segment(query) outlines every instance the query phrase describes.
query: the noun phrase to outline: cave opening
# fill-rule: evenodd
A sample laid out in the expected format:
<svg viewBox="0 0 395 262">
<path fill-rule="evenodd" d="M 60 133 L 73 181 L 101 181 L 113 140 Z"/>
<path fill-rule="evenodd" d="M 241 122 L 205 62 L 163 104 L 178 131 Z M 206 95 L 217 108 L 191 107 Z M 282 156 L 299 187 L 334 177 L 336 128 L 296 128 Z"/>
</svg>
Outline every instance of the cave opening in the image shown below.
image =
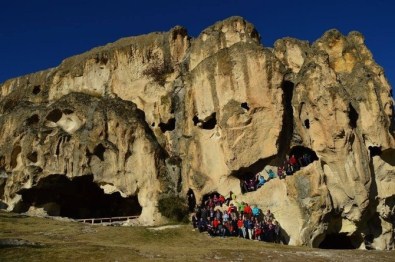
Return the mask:
<svg viewBox="0 0 395 262">
<path fill-rule="evenodd" d="M 97 145 L 94 149 L 94 150 L 93 154 L 97 156 L 101 161 L 104 161 L 104 154 L 106 150 L 106 149 L 101 143 Z"/>
<path fill-rule="evenodd" d="M 215 112 L 214 112 L 203 121 L 201 120 L 195 115 L 192 120 L 193 120 L 195 126 L 198 126 L 202 128 L 203 129 L 210 130 L 214 129 L 217 123 L 216 114 Z"/>
<path fill-rule="evenodd" d="M 292 147 L 289 153 L 290 158 L 293 155 L 296 159 L 300 167 L 306 166 L 319 159 L 316 153 L 312 149 L 302 146 L 295 146 L 293 147 Z"/>
<path fill-rule="evenodd" d="M 242 104 L 241 102 L 241 107 L 247 110 L 247 111 L 251 108 L 249 107 L 247 102 L 243 102 Z"/>
<path fill-rule="evenodd" d="M 208 130 L 214 129 L 215 125 L 216 127 L 217 122 L 216 118 L 216 114 L 215 112 L 213 113 L 209 116 L 207 120 L 202 123 L 202 128 Z"/>
<path fill-rule="evenodd" d="M 194 192 L 191 188 L 189 188 L 187 193 L 188 209 L 190 213 L 193 212 L 196 206 L 196 198 Z"/>
<path fill-rule="evenodd" d="M 159 128 L 161 129 L 162 133 L 165 133 L 167 131 L 173 131 L 175 128 L 176 122 L 175 118 L 170 118 L 167 123 L 162 123 L 162 122 L 158 124 Z"/>
<path fill-rule="evenodd" d="M 200 122 L 197 116 L 195 115 L 192 120 L 193 120 L 194 126 L 195 126 Z"/>
<path fill-rule="evenodd" d="M 310 127 L 310 123 L 309 119 L 305 119 L 307 120 L 304 120 L 304 125 L 308 130 Z"/>
<path fill-rule="evenodd" d="M 37 85 L 33 87 L 32 93 L 35 95 L 39 94 L 41 91 L 41 86 L 39 85 Z"/>
<path fill-rule="evenodd" d="M 48 120 L 56 123 L 57 122 L 60 120 L 63 114 L 61 110 L 59 109 L 55 109 L 53 110 L 47 115 L 46 119 Z"/>
<path fill-rule="evenodd" d="M 355 249 L 355 248 L 352 243 L 351 237 L 348 236 L 347 233 L 339 233 L 335 234 L 327 234 L 324 239 L 319 245 L 319 248 L 324 249 Z"/>
<path fill-rule="evenodd" d="M 32 116 L 26 119 L 26 125 L 30 126 L 38 123 L 39 121 L 40 120 L 38 115 L 37 114 L 33 114 Z"/>
<path fill-rule="evenodd" d="M 22 197 L 22 201 L 15 207 L 13 211 L 18 213 L 25 212 L 32 206 L 39 208 L 43 208 L 49 216 L 58 216 L 67 217 L 75 219 L 94 218 L 103 218 L 127 216 L 140 216 L 142 208 L 139 204 L 137 196 L 133 196 L 124 198 L 117 192 L 110 194 L 105 194 L 103 190 L 97 184 L 93 182 L 93 175 L 87 175 L 73 178 L 71 181 L 64 175 L 51 175 L 40 180 L 35 187 L 28 189 L 23 189 L 18 192 Z"/>
<path fill-rule="evenodd" d="M 232 171 L 230 175 L 238 179 L 240 183 L 240 186 L 242 194 L 243 194 L 257 190 L 258 186 L 258 182 L 256 179 L 256 174 L 257 174 L 264 170 L 268 165 L 272 166 L 276 166 L 275 163 L 277 159 L 277 155 L 272 155 L 274 156 L 266 157 L 268 158 L 259 159 L 255 162 L 250 165 L 251 166 L 241 167 L 240 169 Z"/>
<path fill-rule="evenodd" d="M 213 201 L 216 199 L 218 199 L 221 194 L 220 195 L 217 191 L 213 191 L 213 192 L 208 193 L 204 195 L 203 196 L 201 202 L 201 207 L 215 207 L 216 203 Z"/>
<path fill-rule="evenodd" d="M 376 156 L 380 156 L 382 152 L 381 147 L 382 146 L 369 146 L 368 148 L 370 152 L 370 156 L 372 157 Z"/>
<path fill-rule="evenodd" d="M 349 103 L 349 113 L 348 111 L 349 123 L 350 127 L 354 129 L 357 127 L 357 122 L 359 115 L 355 109 L 352 105 L 353 104 Z"/>
</svg>

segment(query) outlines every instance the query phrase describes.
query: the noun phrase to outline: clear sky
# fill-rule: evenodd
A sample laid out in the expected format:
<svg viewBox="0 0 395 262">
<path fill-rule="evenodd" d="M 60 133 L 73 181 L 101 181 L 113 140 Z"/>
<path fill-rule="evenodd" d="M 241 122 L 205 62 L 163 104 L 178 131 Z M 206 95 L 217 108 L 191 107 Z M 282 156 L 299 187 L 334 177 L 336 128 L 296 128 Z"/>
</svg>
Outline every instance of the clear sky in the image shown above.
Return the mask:
<svg viewBox="0 0 395 262">
<path fill-rule="evenodd" d="M 385 70 L 385 74 L 391 85 L 395 85 L 395 23 L 393 19 L 395 15 L 395 0 L 333 0 L 329 1 L 277 0 L 213 0 L 185 1 L 115 0 L 108 1 L 98 0 L 37 0 L 33 1 L 5 0 L 0 6 L 0 82 L 18 76 L 57 66 L 64 58 L 84 52 L 94 47 L 113 42 L 122 37 L 137 35 L 158 31 L 167 31 L 176 25 L 181 25 L 187 28 L 190 36 L 197 36 L 202 30 L 216 22 L 230 16 L 239 15 L 255 25 L 261 35 L 263 46 L 271 47 L 276 39 L 289 36 L 313 42 L 329 29 L 335 28 L 346 34 L 354 30 L 361 32 L 365 37 L 366 44 L 373 54 L 374 58 Z"/>
</svg>

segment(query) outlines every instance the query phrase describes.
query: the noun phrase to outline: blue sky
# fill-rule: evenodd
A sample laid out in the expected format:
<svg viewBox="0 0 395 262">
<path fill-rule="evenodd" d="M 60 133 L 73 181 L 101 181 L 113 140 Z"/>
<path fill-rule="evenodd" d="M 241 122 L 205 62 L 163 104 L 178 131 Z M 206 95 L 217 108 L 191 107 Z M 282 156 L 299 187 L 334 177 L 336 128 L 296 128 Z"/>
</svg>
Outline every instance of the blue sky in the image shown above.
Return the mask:
<svg viewBox="0 0 395 262">
<path fill-rule="evenodd" d="M 361 32 L 365 37 L 366 44 L 373 54 L 374 58 L 385 70 L 385 74 L 391 85 L 395 85 L 395 23 L 393 19 L 395 12 L 395 2 L 388 0 L 367 1 L 363 0 L 302 1 L 230 0 L 170 1 L 119 1 L 63 0 L 11 1 L 3 1 L 0 7 L 0 82 L 18 76 L 57 66 L 64 58 L 84 52 L 94 47 L 113 42 L 122 37 L 144 34 L 155 31 L 166 31 L 176 25 L 181 25 L 187 28 L 190 35 L 196 36 L 205 28 L 218 21 L 234 15 L 242 16 L 255 25 L 261 35 L 263 46 L 271 47 L 276 39 L 289 36 L 313 42 L 329 29 L 335 28 L 346 34 L 354 30 Z"/>
</svg>

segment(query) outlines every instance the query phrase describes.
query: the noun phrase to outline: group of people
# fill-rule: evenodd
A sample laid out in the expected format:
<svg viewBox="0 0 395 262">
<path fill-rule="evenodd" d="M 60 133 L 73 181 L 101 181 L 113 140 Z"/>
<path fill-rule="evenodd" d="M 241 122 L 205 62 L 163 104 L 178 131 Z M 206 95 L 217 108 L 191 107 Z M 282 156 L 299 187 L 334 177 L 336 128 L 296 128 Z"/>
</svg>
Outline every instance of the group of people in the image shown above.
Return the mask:
<svg viewBox="0 0 395 262">
<path fill-rule="evenodd" d="M 285 177 L 291 175 L 302 167 L 309 165 L 313 160 L 311 154 L 305 153 L 298 157 L 293 155 L 285 160 L 283 166 L 278 167 L 277 174 L 271 169 L 268 170 L 264 169 L 267 174 L 267 178 L 264 177 L 263 171 L 258 173 L 254 176 L 251 172 L 244 175 L 244 179 L 241 180 L 241 185 L 242 193 L 250 192 L 255 191 L 264 185 L 264 184 L 277 176 L 280 179 L 285 179 Z"/>
<path fill-rule="evenodd" d="M 195 207 L 195 212 L 192 216 L 192 221 L 193 227 L 199 230 L 199 232 L 207 232 L 211 236 L 229 237 L 230 236 L 248 239 L 280 243 L 280 227 L 270 210 L 268 210 L 263 214 L 259 208 L 256 205 L 252 206 L 242 201 L 238 202 L 234 193 L 230 192 L 229 197 L 225 199 L 225 197 L 219 194 L 213 194 L 208 196 L 208 198 L 203 200 L 202 205 Z"/>
</svg>

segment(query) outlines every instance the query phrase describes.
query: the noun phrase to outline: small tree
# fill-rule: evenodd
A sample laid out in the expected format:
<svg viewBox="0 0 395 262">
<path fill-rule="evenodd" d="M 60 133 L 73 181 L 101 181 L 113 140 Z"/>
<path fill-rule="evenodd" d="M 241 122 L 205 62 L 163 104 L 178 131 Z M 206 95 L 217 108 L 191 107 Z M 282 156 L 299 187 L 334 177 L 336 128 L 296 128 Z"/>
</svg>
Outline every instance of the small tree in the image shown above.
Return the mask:
<svg viewBox="0 0 395 262">
<path fill-rule="evenodd" d="M 181 197 L 175 196 L 168 196 L 160 199 L 158 203 L 158 208 L 160 213 L 166 217 L 172 220 L 180 222 L 187 222 L 188 220 L 188 207 L 185 199 Z"/>
</svg>

